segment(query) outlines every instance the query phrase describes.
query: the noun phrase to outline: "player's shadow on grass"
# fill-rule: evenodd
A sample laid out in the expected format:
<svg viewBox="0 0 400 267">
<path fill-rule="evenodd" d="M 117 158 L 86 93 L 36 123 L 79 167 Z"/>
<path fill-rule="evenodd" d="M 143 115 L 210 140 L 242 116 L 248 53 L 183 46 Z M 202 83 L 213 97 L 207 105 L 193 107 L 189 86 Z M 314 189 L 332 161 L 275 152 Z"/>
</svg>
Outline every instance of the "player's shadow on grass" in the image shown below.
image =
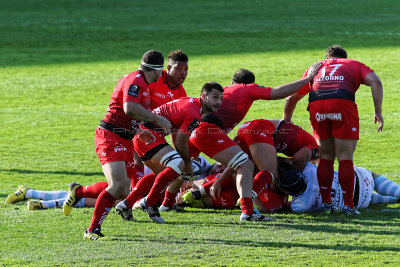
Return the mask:
<svg viewBox="0 0 400 267">
<path fill-rule="evenodd" d="M 168 244 L 177 244 L 177 247 L 189 244 L 198 244 L 214 246 L 216 245 L 229 246 L 235 246 L 241 249 L 248 247 L 253 247 L 257 248 L 262 247 L 266 249 L 269 247 L 274 248 L 300 248 L 324 250 L 329 250 L 352 251 L 356 250 L 361 251 L 380 252 L 384 251 L 393 252 L 400 252 L 400 247 L 392 246 L 370 246 L 359 244 L 361 245 L 351 245 L 343 244 L 340 240 L 332 242 L 332 244 L 314 244 L 300 243 L 288 241 L 282 242 L 269 241 L 251 240 L 238 240 L 220 239 L 209 236 L 205 238 L 194 238 L 190 236 L 182 238 L 178 238 L 168 235 Z M 152 244 L 158 243 L 165 244 L 165 237 L 146 235 L 148 236 L 138 235 L 132 235 L 124 234 L 117 237 L 110 237 L 111 240 L 116 241 L 125 241 L 137 243 L 151 242 Z M 324 243 L 324 240 L 320 241 Z"/>
<path fill-rule="evenodd" d="M 101 172 L 83 172 L 63 171 L 42 171 L 32 170 L 12 169 L 0 169 L 0 172 L 7 172 L 25 174 L 54 174 L 71 175 L 76 176 L 74 175 L 81 176 L 103 176 L 105 175 Z"/>
</svg>

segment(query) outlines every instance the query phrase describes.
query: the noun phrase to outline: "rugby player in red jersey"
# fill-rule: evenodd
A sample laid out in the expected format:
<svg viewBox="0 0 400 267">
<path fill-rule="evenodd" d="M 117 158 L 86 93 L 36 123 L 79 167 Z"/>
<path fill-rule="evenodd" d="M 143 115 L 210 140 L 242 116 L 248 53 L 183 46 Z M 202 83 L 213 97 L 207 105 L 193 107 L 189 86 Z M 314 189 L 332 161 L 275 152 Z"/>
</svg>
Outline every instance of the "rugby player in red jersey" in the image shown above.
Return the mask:
<svg viewBox="0 0 400 267">
<path fill-rule="evenodd" d="M 384 122 L 382 113 L 383 88 L 379 77 L 368 67 L 362 63 L 351 59 L 347 59 L 347 53 L 341 46 L 335 45 L 328 48 L 326 52 L 326 59 L 322 61 L 322 67 L 311 83 L 306 85 L 303 89 L 288 98 L 285 105 L 283 119 L 290 121 L 297 102 L 309 92 L 309 102 L 308 107 L 313 133 L 320 147 L 320 161 L 317 172 L 324 211 L 330 212 L 334 211 L 330 196 L 334 169 L 334 161 L 336 157 L 339 162 L 339 180 L 343 193 L 345 205 L 342 212 L 346 214 L 360 214 L 353 206 L 354 182 L 353 156 L 359 137 L 359 120 L 357 107 L 355 103 L 355 94 L 361 83 L 371 87 L 375 110 L 374 121 L 379 123 L 377 131 L 382 131 Z"/>
<path fill-rule="evenodd" d="M 182 84 L 186 79 L 188 68 L 188 56 L 181 50 L 171 51 L 168 57 L 167 71 L 163 70 L 161 75 L 157 82 L 151 83 L 148 85 L 150 97 L 150 108 L 151 110 L 157 107 L 179 98 L 186 97 L 186 93 Z M 84 186 L 80 186 L 76 183 L 71 183 L 69 186 L 76 190 L 69 192 L 76 195 L 74 197 L 77 201 L 82 198 L 96 198 L 108 185 L 108 183 L 99 182 L 92 185 Z M 127 170 L 128 176 L 131 180 L 131 187 L 134 187 L 140 177 L 143 177 L 144 169 L 143 163 L 135 152 L 134 155 L 134 161 L 127 162 Z M 68 210 L 69 215 L 70 210 Z"/>
<path fill-rule="evenodd" d="M 150 95 L 150 106 L 151 110 L 152 110 L 164 104 L 182 97 L 186 97 L 187 95 L 183 85 L 188 73 L 188 56 L 181 50 L 177 50 L 171 52 L 168 56 L 168 64 L 165 71 L 163 70 L 160 78 L 156 82 L 149 85 Z"/>
<path fill-rule="evenodd" d="M 132 220 L 132 213 L 131 209 L 135 202 L 143 196 L 152 184 L 151 189 L 147 197 L 142 199 L 140 205 L 148 214 L 151 219 L 158 223 L 164 223 L 164 219 L 160 216 L 157 203 L 163 195 L 168 185 L 180 176 L 192 176 L 192 161 L 189 153 L 188 140 L 193 130 L 199 125 L 202 114 L 212 112 L 216 112 L 222 103 L 223 93 L 223 87 L 217 83 L 213 82 L 207 82 L 202 89 L 200 98 L 186 97 L 168 103 L 157 108 L 154 113 L 164 116 L 171 121 L 173 132 L 172 138 L 175 149 L 167 143 L 164 136 L 165 132 L 159 129 L 156 124 L 146 123 L 140 126 L 142 130 L 153 133 L 152 135 L 144 134 L 138 134 L 134 139 L 134 144 L 135 150 L 144 162 L 154 173 L 158 173 L 158 175 L 150 174 L 141 179 L 126 199 L 118 204 L 116 207 L 117 212 L 126 220 Z M 165 166 L 164 170 L 160 171 Z"/>
<path fill-rule="evenodd" d="M 152 110 L 171 101 L 187 96 L 186 92 L 183 86 L 183 84 L 187 76 L 188 70 L 188 56 L 181 50 L 174 50 L 168 56 L 168 64 L 165 71 L 164 69 L 158 81 L 149 85 L 150 101 L 150 109 Z M 131 164 L 132 167 L 130 172 L 131 174 L 131 186 L 133 189 L 139 178 L 143 176 L 144 168 L 143 162 L 140 159 L 136 153 L 134 153 L 134 164 Z"/>
<path fill-rule="evenodd" d="M 270 219 L 253 212 L 253 205 L 251 197 L 252 187 L 252 177 L 254 165 L 252 161 L 248 159 L 248 155 L 242 151 L 238 145 L 225 134 L 230 131 L 243 119 L 254 101 L 260 99 L 268 100 L 284 98 L 294 93 L 312 80 L 322 63 L 316 63 L 311 66 L 307 76 L 297 81 L 277 87 L 265 87 L 255 84 L 255 77 L 253 73 L 245 69 L 241 69 L 234 74 L 232 85 L 224 88 L 224 100 L 220 108 L 216 114 L 208 114 L 192 135 L 190 141 L 194 147 L 208 156 L 228 167 L 226 174 L 220 176 L 217 180 L 217 184 L 234 171 L 236 171 L 237 189 L 241 199 L 241 207 L 242 213 L 239 220 L 246 221 L 266 221 Z M 211 195 L 216 194 L 212 190 Z"/>
<path fill-rule="evenodd" d="M 96 240 L 104 236 L 100 231 L 101 226 L 116 200 L 124 198 L 129 192 L 129 181 L 127 171 L 127 163 L 133 160 L 133 146 L 132 139 L 138 129 L 138 126 L 141 121 L 157 123 L 162 129 L 171 130 L 171 124 L 167 119 L 148 110 L 150 99 L 149 91 L 148 87 L 150 83 L 157 81 L 161 74 L 163 68 L 164 60 L 163 55 L 158 51 L 152 50 L 147 52 L 143 55 L 141 64 L 139 70 L 126 75 L 119 81 L 114 89 L 106 115 L 96 130 L 95 141 L 96 152 L 100 160 L 104 174 L 108 181 L 108 187 L 98 196 L 94 212 L 90 226 L 85 232 L 83 238 L 89 240 Z M 69 194 L 68 198 L 63 207 L 64 215 L 68 215 L 76 201 L 74 194 Z M 70 187 L 69 191 L 75 189 Z"/>
</svg>

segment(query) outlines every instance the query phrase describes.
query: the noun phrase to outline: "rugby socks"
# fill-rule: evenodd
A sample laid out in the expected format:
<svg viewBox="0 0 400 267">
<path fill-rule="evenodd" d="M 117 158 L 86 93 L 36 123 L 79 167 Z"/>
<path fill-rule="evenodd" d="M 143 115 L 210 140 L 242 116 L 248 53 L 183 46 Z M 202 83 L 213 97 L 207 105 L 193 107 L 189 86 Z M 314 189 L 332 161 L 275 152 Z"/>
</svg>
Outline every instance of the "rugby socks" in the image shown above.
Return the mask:
<svg viewBox="0 0 400 267">
<path fill-rule="evenodd" d="M 251 197 L 243 197 L 240 199 L 241 209 L 242 213 L 244 213 L 250 216 L 252 215 L 254 211 L 253 202 Z"/>
<path fill-rule="evenodd" d="M 378 176 L 374 181 L 374 187 L 375 191 L 382 195 L 387 196 L 392 196 L 398 198 L 400 198 L 400 186 L 396 183 L 383 176 Z"/>
<path fill-rule="evenodd" d="M 153 185 L 153 186 L 150 191 L 146 198 L 146 205 L 149 206 L 153 206 L 157 203 L 160 198 L 160 194 L 164 194 L 164 191 L 169 185 L 171 183 L 181 175 L 171 168 L 168 167 L 160 173 L 157 176 Z"/>
<path fill-rule="evenodd" d="M 340 161 L 339 162 L 339 167 L 338 174 L 339 182 L 343 192 L 343 195 L 344 205 L 349 206 L 352 210 L 354 207 L 353 201 L 354 189 L 354 185 L 355 181 L 354 176 L 354 172 L 353 161 L 351 160 L 342 160 Z"/>
<path fill-rule="evenodd" d="M 176 195 L 179 193 L 172 193 L 167 190 L 166 189 L 164 199 L 162 203 L 163 206 L 171 208 L 175 202 Z"/>
<path fill-rule="evenodd" d="M 373 191 L 371 198 L 371 202 L 369 203 L 376 204 L 393 203 L 399 202 L 397 201 L 400 200 L 396 197 L 392 196 L 383 196 L 374 192 Z"/>
<path fill-rule="evenodd" d="M 332 203 L 331 196 L 331 191 L 334 174 L 334 161 L 325 159 L 320 159 L 320 161 L 317 170 L 317 176 L 321 195 L 323 204 L 324 203 L 330 204 Z"/>
<path fill-rule="evenodd" d="M 96 199 L 99 195 L 102 192 L 108 187 L 108 183 L 106 182 L 98 182 L 94 184 L 87 186 L 81 186 L 76 189 L 75 193 L 77 198 L 80 199 L 85 197 L 88 198 L 92 198 Z"/>
<path fill-rule="evenodd" d="M 155 181 L 156 177 L 155 173 L 151 173 L 141 178 L 132 190 L 131 192 L 125 200 L 125 204 L 127 205 L 127 208 L 132 208 L 135 202 L 141 198 L 146 194 L 148 193 Z"/>
<path fill-rule="evenodd" d="M 132 172 L 131 177 L 129 177 L 131 180 L 131 188 L 134 188 L 137 183 L 138 182 L 140 178 L 144 176 L 144 165 L 140 165 L 136 164 L 132 170 Z"/>
<path fill-rule="evenodd" d="M 271 173 L 267 170 L 263 171 L 258 172 L 254 178 L 253 183 L 253 190 L 256 194 L 257 195 L 264 189 L 266 189 L 272 182 L 273 177 Z"/>
<path fill-rule="evenodd" d="M 105 190 L 98 196 L 96 203 L 93 216 L 92 219 L 88 232 L 90 232 L 95 229 L 97 228 L 101 228 L 101 226 L 104 220 L 107 216 L 108 214 L 111 210 L 114 204 L 117 199 L 112 195 Z"/>
<path fill-rule="evenodd" d="M 63 204 L 66 199 L 64 198 L 62 199 L 53 200 L 45 201 L 41 201 L 42 204 L 46 209 L 51 208 L 62 208 Z M 85 198 L 81 198 L 74 206 L 76 208 L 83 208 L 84 206 Z"/>
<path fill-rule="evenodd" d="M 50 200 L 54 200 L 58 199 L 65 198 L 67 197 L 68 193 L 67 191 L 41 191 L 33 189 L 28 189 L 26 192 L 26 198 L 31 199 L 38 199 L 47 201 Z"/>
</svg>

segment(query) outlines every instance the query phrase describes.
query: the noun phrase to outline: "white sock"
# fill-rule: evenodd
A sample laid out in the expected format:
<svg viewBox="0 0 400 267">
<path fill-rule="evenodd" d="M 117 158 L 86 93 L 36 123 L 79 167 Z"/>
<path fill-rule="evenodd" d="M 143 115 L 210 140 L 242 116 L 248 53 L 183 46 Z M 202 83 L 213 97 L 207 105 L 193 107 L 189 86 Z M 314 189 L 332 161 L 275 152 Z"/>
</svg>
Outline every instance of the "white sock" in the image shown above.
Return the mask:
<svg viewBox="0 0 400 267">
<path fill-rule="evenodd" d="M 26 192 L 26 197 L 30 199 L 34 199 L 47 200 L 45 201 L 51 200 L 55 200 L 65 198 L 67 197 L 68 193 L 67 191 L 41 191 L 33 189 L 28 189 Z"/>
</svg>

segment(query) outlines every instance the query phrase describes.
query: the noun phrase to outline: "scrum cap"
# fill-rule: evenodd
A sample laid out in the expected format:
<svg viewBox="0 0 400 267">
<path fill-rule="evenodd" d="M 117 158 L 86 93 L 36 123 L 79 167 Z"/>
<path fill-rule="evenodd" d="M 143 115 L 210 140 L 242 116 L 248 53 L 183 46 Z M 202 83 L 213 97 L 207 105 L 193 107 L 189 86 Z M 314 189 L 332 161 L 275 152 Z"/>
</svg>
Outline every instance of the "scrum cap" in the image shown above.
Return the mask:
<svg viewBox="0 0 400 267">
<path fill-rule="evenodd" d="M 144 54 L 141 61 L 141 65 L 151 69 L 158 70 L 163 70 L 164 66 L 164 58 L 161 52 L 154 50 L 150 50 Z"/>
<path fill-rule="evenodd" d="M 307 184 L 305 176 L 299 171 L 295 169 L 290 169 L 285 171 L 279 176 L 278 183 L 280 187 L 281 188 L 289 193 L 290 195 L 295 196 L 302 194 L 306 189 L 307 188 Z"/>
</svg>

